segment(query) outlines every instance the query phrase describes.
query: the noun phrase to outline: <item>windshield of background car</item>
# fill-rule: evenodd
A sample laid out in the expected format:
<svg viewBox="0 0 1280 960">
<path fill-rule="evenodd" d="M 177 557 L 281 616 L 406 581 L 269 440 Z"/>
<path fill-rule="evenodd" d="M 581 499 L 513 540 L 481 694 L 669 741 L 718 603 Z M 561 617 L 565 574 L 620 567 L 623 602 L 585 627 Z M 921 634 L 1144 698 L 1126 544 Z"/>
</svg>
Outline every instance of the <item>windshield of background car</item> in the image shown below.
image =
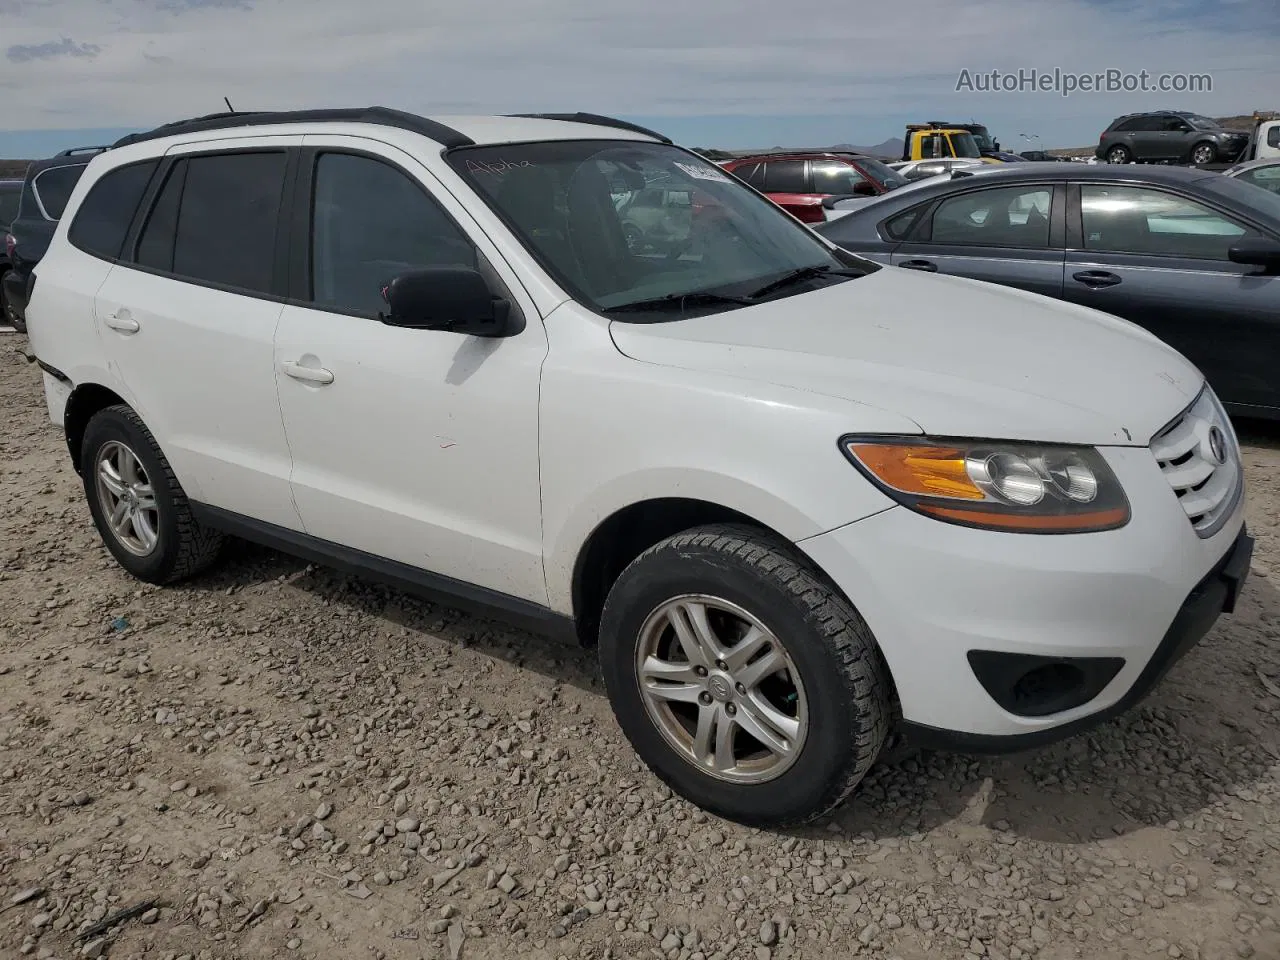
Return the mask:
<svg viewBox="0 0 1280 960">
<path fill-rule="evenodd" d="M 909 181 L 897 171 L 878 160 L 868 157 L 860 157 L 857 162 L 864 172 L 882 184 L 889 189 L 893 189 L 904 185 Z"/>
<path fill-rule="evenodd" d="M 1202 130 L 1219 130 L 1223 129 L 1219 123 L 1213 119 L 1196 115 L 1193 115 L 1185 118 L 1195 127 Z"/>
<path fill-rule="evenodd" d="M 0 227 L 7 227 L 17 216 L 22 187 L 18 184 L 12 188 L 0 187 Z"/>
<path fill-rule="evenodd" d="M 970 131 L 976 142 L 981 150 L 994 151 L 995 149 L 994 141 L 986 127 L 979 127 Z"/>
<path fill-rule="evenodd" d="M 1235 177 L 1216 176 L 1197 182 L 1212 194 L 1216 193 L 1231 199 L 1238 205 L 1253 212 L 1273 234 L 1280 232 L 1280 195 Z"/>
<path fill-rule="evenodd" d="M 548 141 L 544 142 L 451 150 L 447 159 L 517 235 L 538 261 L 577 299 L 600 313 L 661 298 L 741 298 L 780 278 L 804 269 L 867 272 L 877 268 L 871 264 L 843 258 L 782 209 L 740 184 L 713 163 L 674 147 L 648 141 Z M 838 274 L 822 282 L 838 282 L 849 278 Z M 798 284 L 787 292 L 800 292 L 806 287 Z"/>
<path fill-rule="evenodd" d="M 966 132 L 950 134 L 955 156 L 966 158 L 981 158 L 981 153 L 977 141 L 972 134 Z"/>
</svg>

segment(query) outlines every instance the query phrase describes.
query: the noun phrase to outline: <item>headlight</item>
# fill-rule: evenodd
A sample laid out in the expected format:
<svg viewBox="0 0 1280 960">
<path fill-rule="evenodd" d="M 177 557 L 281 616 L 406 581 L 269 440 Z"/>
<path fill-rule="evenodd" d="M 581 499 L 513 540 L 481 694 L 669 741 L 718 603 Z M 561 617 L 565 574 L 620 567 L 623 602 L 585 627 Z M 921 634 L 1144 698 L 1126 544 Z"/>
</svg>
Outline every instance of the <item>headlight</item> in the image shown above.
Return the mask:
<svg viewBox="0 0 1280 960">
<path fill-rule="evenodd" d="M 1122 527 L 1130 518 L 1130 506 L 1116 477 L 1095 449 L 995 441 L 926 440 L 921 438 L 844 437 L 840 447 L 853 464 L 890 497 L 910 509 L 946 522 L 995 530 L 1037 534 L 1094 532 Z"/>
</svg>

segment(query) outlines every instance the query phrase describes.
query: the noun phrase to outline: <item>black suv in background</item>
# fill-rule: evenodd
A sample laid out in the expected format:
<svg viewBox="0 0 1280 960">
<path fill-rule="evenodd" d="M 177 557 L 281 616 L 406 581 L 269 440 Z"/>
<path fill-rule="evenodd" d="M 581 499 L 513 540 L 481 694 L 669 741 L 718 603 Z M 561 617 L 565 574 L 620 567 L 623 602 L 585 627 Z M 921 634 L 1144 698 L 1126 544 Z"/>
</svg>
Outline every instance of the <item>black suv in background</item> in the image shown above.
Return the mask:
<svg viewBox="0 0 1280 960">
<path fill-rule="evenodd" d="M 1224 129 L 1216 120 L 1192 113 L 1180 111 L 1156 111 L 1125 115 L 1114 120 L 1102 134 L 1094 155 L 1100 160 L 1115 164 L 1134 162 L 1165 161 L 1203 165 L 1218 162 L 1233 162 L 1249 142 L 1249 133 Z"/>
<path fill-rule="evenodd" d="M 67 150 L 51 158 L 30 163 L 22 183 L 18 207 L 5 236 L 6 262 L 0 278 L 5 321 L 20 331 L 25 331 L 25 307 L 28 300 L 31 272 L 47 249 L 68 200 L 92 156 L 102 151 L 104 147 L 86 147 Z"/>
</svg>

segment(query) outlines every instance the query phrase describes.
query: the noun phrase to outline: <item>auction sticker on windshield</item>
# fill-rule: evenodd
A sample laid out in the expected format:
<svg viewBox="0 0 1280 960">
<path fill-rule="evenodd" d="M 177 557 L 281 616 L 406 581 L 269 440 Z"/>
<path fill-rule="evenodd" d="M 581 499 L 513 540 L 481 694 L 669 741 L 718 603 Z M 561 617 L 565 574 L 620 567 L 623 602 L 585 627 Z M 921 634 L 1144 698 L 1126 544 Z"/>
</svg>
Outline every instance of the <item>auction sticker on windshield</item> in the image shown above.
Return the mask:
<svg viewBox="0 0 1280 960">
<path fill-rule="evenodd" d="M 716 182 L 730 182 L 728 177 L 715 166 L 703 166 L 676 161 L 674 165 L 692 177 L 698 179 Z"/>
</svg>

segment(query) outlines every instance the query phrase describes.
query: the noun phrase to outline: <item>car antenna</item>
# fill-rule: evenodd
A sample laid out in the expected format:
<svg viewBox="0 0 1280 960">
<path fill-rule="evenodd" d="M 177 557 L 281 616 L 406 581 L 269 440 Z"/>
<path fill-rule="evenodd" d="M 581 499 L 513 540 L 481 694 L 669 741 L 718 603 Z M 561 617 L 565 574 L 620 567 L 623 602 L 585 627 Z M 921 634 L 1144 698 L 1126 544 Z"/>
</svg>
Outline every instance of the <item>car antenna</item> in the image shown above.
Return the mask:
<svg viewBox="0 0 1280 960">
<path fill-rule="evenodd" d="M 233 107 L 228 97 L 224 95 L 224 101 L 227 106 L 228 112 L 233 114 L 236 112 Z"/>
</svg>

